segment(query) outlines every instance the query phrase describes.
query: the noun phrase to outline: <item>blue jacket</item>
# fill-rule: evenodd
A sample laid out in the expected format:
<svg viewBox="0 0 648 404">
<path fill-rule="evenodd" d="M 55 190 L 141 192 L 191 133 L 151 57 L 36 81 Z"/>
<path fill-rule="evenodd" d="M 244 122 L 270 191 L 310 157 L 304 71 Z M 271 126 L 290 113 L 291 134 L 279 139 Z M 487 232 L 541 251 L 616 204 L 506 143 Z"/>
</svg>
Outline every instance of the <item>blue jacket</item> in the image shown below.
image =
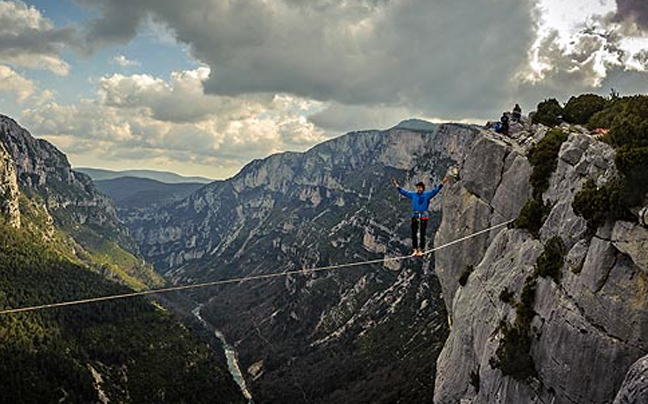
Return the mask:
<svg viewBox="0 0 648 404">
<path fill-rule="evenodd" d="M 427 212 L 429 208 L 429 204 L 431 199 L 438 194 L 438 193 L 442 188 L 444 184 L 440 184 L 433 189 L 429 191 L 425 191 L 420 195 L 416 192 L 408 191 L 398 186 L 398 190 L 400 194 L 412 200 L 413 217 L 415 217 L 417 213 L 423 213 L 422 217 L 427 218 L 428 216 Z"/>
</svg>

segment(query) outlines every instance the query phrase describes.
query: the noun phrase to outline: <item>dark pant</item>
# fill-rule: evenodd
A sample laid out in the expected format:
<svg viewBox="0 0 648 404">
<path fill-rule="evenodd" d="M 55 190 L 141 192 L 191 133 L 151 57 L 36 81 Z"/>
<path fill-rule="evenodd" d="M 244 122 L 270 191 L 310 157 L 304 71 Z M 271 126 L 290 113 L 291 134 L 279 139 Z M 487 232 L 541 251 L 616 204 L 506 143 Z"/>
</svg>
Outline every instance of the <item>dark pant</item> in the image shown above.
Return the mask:
<svg viewBox="0 0 648 404">
<path fill-rule="evenodd" d="M 413 249 L 425 249 L 425 240 L 428 221 L 426 218 L 413 217 L 411 225 L 413 245 Z M 419 224 L 420 226 L 420 239 L 419 236 Z"/>
</svg>

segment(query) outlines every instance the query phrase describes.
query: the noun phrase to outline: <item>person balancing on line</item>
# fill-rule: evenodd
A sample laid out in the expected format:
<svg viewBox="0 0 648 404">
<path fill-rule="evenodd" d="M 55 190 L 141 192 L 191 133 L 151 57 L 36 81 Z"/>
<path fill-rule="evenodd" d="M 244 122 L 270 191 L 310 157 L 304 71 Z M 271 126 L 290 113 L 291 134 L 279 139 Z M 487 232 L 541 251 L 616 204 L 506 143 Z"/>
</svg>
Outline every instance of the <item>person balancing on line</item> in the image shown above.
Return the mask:
<svg viewBox="0 0 648 404">
<path fill-rule="evenodd" d="M 391 181 L 400 194 L 410 199 L 413 211 L 411 222 L 412 237 L 413 245 L 413 256 L 420 257 L 423 255 L 423 251 L 425 247 L 425 239 L 429 215 L 428 209 L 430 201 L 443 187 L 450 179 L 447 174 L 443 179 L 442 183 L 437 186 L 433 189 L 429 191 L 425 191 L 425 184 L 422 182 L 416 183 L 416 192 L 408 191 L 400 187 L 396 179 L 392 177 Z"/>
</svg>

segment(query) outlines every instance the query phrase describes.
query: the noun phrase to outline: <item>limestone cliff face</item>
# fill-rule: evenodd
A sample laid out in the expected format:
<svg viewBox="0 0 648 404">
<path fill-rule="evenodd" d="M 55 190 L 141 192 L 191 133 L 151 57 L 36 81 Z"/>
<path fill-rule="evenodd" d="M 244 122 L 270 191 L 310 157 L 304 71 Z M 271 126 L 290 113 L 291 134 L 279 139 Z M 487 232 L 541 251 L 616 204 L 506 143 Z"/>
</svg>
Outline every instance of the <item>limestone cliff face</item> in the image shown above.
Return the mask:
<svg viewBox="0 0 648 404">
<path fill-rule="evenodd" d="M 10 154 L 2 143 L 0 143 L 0 213 L 5 220 L 13 227 L 20 227 L 21 224 L 18 198 L 19 194 L 18 184 L 14 164 Z"/>
<path fill-rule="evenodd" d="M 20 225 L 20 208 L 24 211 L 22 222 L 43 236 L 46 241 L 53 242 L 56 234 L 60 234 L 59 241 L 65 253 L 81 260 L 107 276 L 137 287 L 162 285 L 163 281 L 142 259 L 136 257 L 138 249 L 127 228 L 118 218 L 111 200 L 99 192 L 88 175 L 75 172 L 63 153 L 47 141 L 35 138 L 24 128 L 11 118 L 0 115 L 0 201 L 3 215 L 15 226 Z M 22 193 L 24 205 L 19 206 L 18 196 Z"/>
<path fill-rule="evenodd" d="M 128 235 L 128 230 L 118 221 L 114 207 L 108 198 L 98 192 L 90 178 L 83 174 L 73 171 L 65 155 L 50 143 L 44 140 L 35 138 L 11 118 L 0 115 L 0 140 L 12 158 L 20 189 L 31 197 L 37 195 L 54 219 L 63 227 L 72 227 L 80 225 L 95 226 L 102 229 L 112 237 L 117 238 L 123 246 L 135 251 L 136 247 Z"/>
<path fill-rule="evenodd" d="M 638 361 L 633 365 L 628 373 L 620 391 L 615 399 L 614 404 L 629 404 L 644 403 L 648 402 L 648 356 L 645 356 Z"/>
<path fill-rule="evenodd" d="M 632 222 L 622 221 L 608 223 L 599 229 L 593 238 L 586 235 L 586 222 L 574 213 L 571 206 L 574 196 L 589 178 L 602 185 L 616 175 L 613 149 L 579 129 L 564 127 L 570 136 L 560 149 L 558 165 L 542 198 L 551 203 L 551 211 L 541 230 L 539 239 L 534 239 L 526 230 L 505 228 L 439 252 L 436 257 L 436 264 L 451 322 L 451 332 L 438 361 L 434 401 L 438 404 L 463 403 L 479 404 L 494 403 L 609 403 L 613 401 L 631 365 L 648 352 L 648 230 Z M 513 139 L 504 139 L 493 133 L 486 133 L 472 144 L 462 161 L 462 179 L 444 191 L 443 219 L 434 241 L 438 245 L 516 217 L 531 194 L 529 183 L 531 167 L 525 155 L 530 146 L 545 135 L 546 129 L 534 128 L 529 132 L 518 132 Z M 500 300 L 500 294 L 506 287 L 519 299 L 525 280 L 534 270 L 534 266 L 548 239 L 555 236 L 562 237 L 568 251 L 560 283 L 542 277 L 538 278 L 532 327 L 531 353 L 538 376 L 523 382 L 504 375 L 490 365 L 502 337 L 500 322 L 512 322 L 516 315 L 511 305 Z M 637 383 L 645 383 L 645 365 L 637 364 L 628 377 L 629 388 L 616 399 L 620 403 L 640 402 L 625 399 L 638 391 Z M 461 287 L 457 280 L 468 265 L 476 266 L 465 287 Z"/>
</svg>

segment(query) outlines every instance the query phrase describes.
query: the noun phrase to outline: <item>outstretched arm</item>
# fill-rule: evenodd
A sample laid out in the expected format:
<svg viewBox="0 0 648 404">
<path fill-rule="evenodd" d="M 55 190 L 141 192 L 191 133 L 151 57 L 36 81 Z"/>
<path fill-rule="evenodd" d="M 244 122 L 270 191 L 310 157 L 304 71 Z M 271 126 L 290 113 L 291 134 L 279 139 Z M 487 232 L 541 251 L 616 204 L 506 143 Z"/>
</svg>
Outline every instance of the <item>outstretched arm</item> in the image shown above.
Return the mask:
<svg viewBox="0 0 648 404">
<path fill-rule="evenodd" d="M 433 189 L 429 191 L 429 197 L 431 198 L 435 196 L 440 192 L 444 185 L 445 184 L 449 181 L 446 180 L 447 177 L 446 176 L 441 184 L 438 185 Z"/>
<path fill-rule="evenodd" d="M 410 193 L 410 192 L 407 191 L 400 187 L 397 181 L 393 176 L 391 179 L 391 181 L 392 183 L 395 188 L 397 188 L 398 192 L 402 195 L 408 198 L 410 198 L 412 197 Z"/>
</svg>

